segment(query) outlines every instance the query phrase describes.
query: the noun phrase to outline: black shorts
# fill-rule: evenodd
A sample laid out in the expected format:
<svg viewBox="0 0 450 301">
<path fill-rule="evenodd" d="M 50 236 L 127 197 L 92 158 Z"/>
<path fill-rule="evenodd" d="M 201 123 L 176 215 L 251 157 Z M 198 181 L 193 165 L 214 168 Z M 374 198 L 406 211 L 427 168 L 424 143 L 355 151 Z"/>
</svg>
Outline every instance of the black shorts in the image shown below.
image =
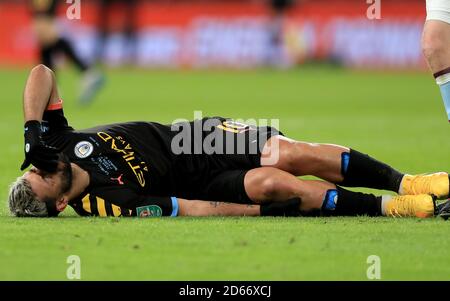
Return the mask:
<svg viewBox="0 0 450 301">
<path fill-rule="evenodd" d="M 268 126 L 259 126 L 246 124 L 219 117 L 207 118 L 184 124 L 194 128 L 201 129 L 202 137 L 197 137 L 191 132 L 189 146 L 184 148 L 191 152 L 177 155 L 177 165 L 176 195 L 181 198 L 214 201 L 223 201 L 237 203 L 252 203 L 247 195 L 244 186 L 244 178 L 248 170 L 261 167 L 260 159 L 263 148 L 267 140 L 273 136 L 282 134 L 275 128 Z"/>
<path fill-rule="evenodd" d="M 57 0 L 32 0 L 31 3 L 31 7 L 33 15 L 37 17 L 55 17 L 57 12 Z"/>
</svg>

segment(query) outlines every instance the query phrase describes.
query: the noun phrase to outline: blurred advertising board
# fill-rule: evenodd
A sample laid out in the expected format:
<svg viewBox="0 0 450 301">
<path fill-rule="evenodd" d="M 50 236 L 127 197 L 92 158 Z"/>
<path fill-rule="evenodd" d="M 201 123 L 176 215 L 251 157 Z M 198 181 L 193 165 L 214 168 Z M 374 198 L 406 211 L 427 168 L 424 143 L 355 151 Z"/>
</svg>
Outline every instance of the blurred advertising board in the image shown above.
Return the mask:
<svg viewBox="0 0 450 301">
<path fill-rule="evenodd" d="M 134 29 L 134 37 L 131 41 L 122 31 L 124 20 L 120 3 L 110 11 L 108 36 L 100 40 L 99 20 L 103 13 L 95 1 L 81 0 L 81 19 L 69 20 L 66 16 L 67 5 L 64 0 L 59 8 L 58 24 L 63 34 L 75 42 L 78 51 L 87 59 L 94 60 L 99 57 L 108 64 L 117 65 L 132 63 L 142 66 L 171 68 L 178 67 L 196 68 L 215 67 L 248 68 L 270 64 L 274 62 L 287 66 L 298 64 L 306 60 L 332 60 L 351 67 L 378 68 L 421 68 L 425 66 L 420 47 L 420 41 L 425 15 L 425 1 L 382 1 L 380 19 L 369 19 L 367 15 L 369 5 L 366 0 L 356 1 L 308 1 L 294 6 L 283 16 L 281 24 L 281 46 L 273 43 L 273 24 L 275 19 L 270 8 L 262 1 L 203 1 L 190 3 L 186 1 L 138 1 L 131 22 Z M 0 65 L 30 64 L 38 61 L 36 42 L 33 37 L 32 16 L 23 1 L 1 1 L 0 6 Z"/>
</svg>

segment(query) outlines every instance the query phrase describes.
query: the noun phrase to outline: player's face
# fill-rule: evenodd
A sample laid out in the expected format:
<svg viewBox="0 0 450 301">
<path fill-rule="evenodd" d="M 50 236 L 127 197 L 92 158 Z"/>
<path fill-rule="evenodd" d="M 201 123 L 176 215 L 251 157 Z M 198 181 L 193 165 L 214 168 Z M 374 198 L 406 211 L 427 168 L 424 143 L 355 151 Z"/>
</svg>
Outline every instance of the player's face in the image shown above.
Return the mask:
<svg viewBox="0 0 450 301">
<path fill-rule="evenodd" d="M 58 170 L 54 173 L 48 173 L 37 168 L 33 167 L 28 171 L 24 174 L 24 178 L 28 180 L 34 193 L 35 193 L 37 198 L 42 201 L 45 200 L 56 200 L 60 198 L 63 194 L 67 192 L 71 189 L 72 181 L 72 172 L 71 167 L 69 161 L 64 160 L 59 163 Z"/>
</svg>

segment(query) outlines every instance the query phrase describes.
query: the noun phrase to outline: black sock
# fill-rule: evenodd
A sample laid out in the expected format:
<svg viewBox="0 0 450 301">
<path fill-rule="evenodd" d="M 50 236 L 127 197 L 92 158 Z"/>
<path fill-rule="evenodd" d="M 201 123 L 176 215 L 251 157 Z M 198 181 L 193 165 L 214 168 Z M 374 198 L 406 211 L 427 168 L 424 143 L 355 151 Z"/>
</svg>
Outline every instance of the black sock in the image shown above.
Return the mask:
<svg viewBox="0 0 450 301">
<path fill-rule="evenodd" d="M 75 52 L 72 46 L 67 40 L 63 38 L 59 38 L 54 47 L 63 52 L 68 58 L 72 60 L 79 70 L 82 72 L 86 71 L 88 69 L 88 65 L 83 62 L 80 58 Z"/>
<path fill-rule="evenodd" d="M 342 153 L 342 167 L 341 172 L 345 179 L 340 184 L 341 186 L 354 187 L 362 187 L 387 190 L 398 192 L 401 181 L 404 175 L 386 164 L 374 159 L 367 155 L 354 150 L 350 150 L 350 153 Z"/>
<path fill-rule="evenodd" d="M 54 48 L 53 44 L 52 46 L 41 46 L 40 50 L 41 62 L 43 64 L 49 68 L 53 70 L 53 60 L 52 55 Z"/>
<path fill-rule="evenodd" d="M 382 211 L 381 207 L 382 203 L 381 197 L 370 194 L 349 191 L 337 186 L 337 189 L 328 190 L 322 206 L 322 211 L 324 215 L 343 216 L 354 216 L 359 215 L 378 216 L 382 215 Z"/>
</svg>

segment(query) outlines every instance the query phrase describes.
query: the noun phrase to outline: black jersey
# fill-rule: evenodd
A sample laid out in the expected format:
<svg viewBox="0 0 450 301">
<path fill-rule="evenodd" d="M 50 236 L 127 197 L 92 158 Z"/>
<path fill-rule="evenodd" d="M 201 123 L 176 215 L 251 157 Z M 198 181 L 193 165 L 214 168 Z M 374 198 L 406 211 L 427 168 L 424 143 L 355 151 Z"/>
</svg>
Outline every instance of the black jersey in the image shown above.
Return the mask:
<svg viewBox="0 0 450 301">
<path fill-rule="evenodd" d="M 270 127 L 256 127 L 235 123 L 225 118 L 220 117 L 177 123 L 175 127 L 152 122 L 131 122 L 106 125 L 79 131 L 74 130 L 68 124 L 62 109 L 45 111 L 43 118 L 44 141 L 67 155 L 69 160 L 88 172 L 90 177 L 90 184 L 84 193 L 69 203 L 79 215 L 120 216 L 176 216 L 178 212 L 178 198 L 245 203 L 252 202 L 245 193 L 244 178 L 247 170 L 260 166 L 260 147 L 250 151 L 250 146 L 263 145 L 267 139 L 281 133 Z M 185 153 L 175 152 L 172 144 L 178 141 L 183 127 L 191 129 L 182 146 L 188 148 Z M 224 151 L 212 154 L 199 151 L 208 142 L 214 141 L 213 146 L 221 145 Z M 243 153 L 236 150 L 237 145 L 233 144 L 233 148 L 228 152 L 227 137 L 244 141 L 245 149 Z M 195 135 L 196 129 L 200 129 L 200 140 Z"/>
<path fill-rule="evenodd" d="M 76 131 L 69 126 L 62 109 L 45 111 L 43 119 L 44 138 L 45 142 L 61 151 L 68 156 L 69 160 L 88 172 L 90 176 L 90 184 L 84 193 L 69 203 L 79 215 L 119 216 L 176 215 L 178 206 L 176 198 L 170 195 L 173 190 L 173 158 L 169 148 L 171 143 L 163 139 L 164 133 L 171 129 L 157 123 L 135 122 L 106 125 L 80 131 Z"/>
<path fill-rule="evenodd" d="M 31 3 L 31 7 L 33 14 L 37 15 L 54 16 L 56 15 L 57 5 L 57 0 L 29 0 Z"/>
</svg>

